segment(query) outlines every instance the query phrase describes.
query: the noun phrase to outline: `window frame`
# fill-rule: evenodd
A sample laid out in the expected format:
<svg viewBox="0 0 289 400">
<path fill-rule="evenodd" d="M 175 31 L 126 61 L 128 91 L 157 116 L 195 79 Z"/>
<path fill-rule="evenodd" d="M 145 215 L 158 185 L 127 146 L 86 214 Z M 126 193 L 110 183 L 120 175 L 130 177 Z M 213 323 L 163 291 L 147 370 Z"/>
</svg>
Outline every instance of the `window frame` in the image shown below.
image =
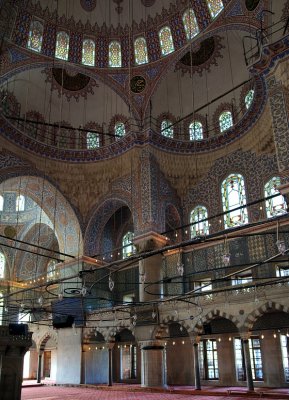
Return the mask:
<svg viewBox="0 0 289 400">
<path fill-rule="evenodd" d="M 95 66 L 95 59 L 96 53 L 95 48 L 96 48 L 94 39 L 88 38 L 84 38 L 82 42 L 82 56 L 81 63 L 86 66 Z M 84 62 L 85 55 L 84 52 L 84 46 L 86 42 L 90 42 L 93 43 L 93 61 L 92 65 L 91 63 Z"/>
<path fill-rule="evenodd" d="M 206 338 L 208 339 L 202 339 L 199 344 L 199 348 L 200 370 L 201 378 L 202 380 L 211 381 L 218 381 L 219 379 L 218 351 L 217 341 L 218 340 L 210 338 Z M 210 366 L 210 362 L 207 360 L 211 357 L 208 357 L 208 353 L 212 353 L 212 366 Z M 210 377 L 209 374 L 210 370 L 213 370 L 213 373 L 214 377 Z M 212 349 L 208 349 L 208 343 L 212 343 Z"/>
<path fill-rule="evenodd" d="M 118 40 L 111 40 L 108 47 L 108 64 L 110 68 L 121 68 L 122 66 L 122 49 L 121 42 Z M 119 60 L 118 64 L 116 64 L 112 62 L 111 53 L 111 46 L 115 45 L 116 43 L 119 47 L 118 52 L 119 52 L 118 56 Z"/>
<path fill-rule="evenodd" d="M 32 51 L 39 53 L 41 53 L 42 50 L 43 40 L 44 26 L 42 22 L 36 19 L 33 19 L 30 24 L 28 38 L 27 44 L 27 48 Z M 33 29 L 34 24 L 39 24 L 40 27 L 41 25 L 40 41 L 40 45 L 38 49 L 35 48 L 31 46 L 32 39 L 32 35 Z"/>
<path fill-rule="evenodd" d="M 164 25 L 158 32 L 159 41 L 161 52 L 161 54 L 163 57 L 168 55 L 174 52 L 175 51 L 174 40 L 173 42 L 173 37 L 170 26 L 168 25 Z M 162 43 L 163 43 L 162 34 L 165 30 L 168 30 L 170 35 L 170 41 L 171 46 L 169 50 L 166 50 Z"/>
<path fill-rule="evenodd" d="M 140 36 L 136 38 L 135 37 L 134 44 L 134 54 L 135 64 L 138 65 L 143 65 L 148 64 L 149 60 L 148 55 L 148 51 L 146 38 L 144 36 Z M 141 40 L 142 40 L 145 45 L 144 47 L 145 49 L 145 60 L 142 62 L 138 62 L 137 60 L 138 58 L 136 48 L 136 43 Z"/>
<path fill-rule="evenodd" d="M 221 112 L 218 119 L 219 123 L 219 129 L 221 133 L 223 133 L 227 131 L 233 127 L 234 125 L 234 123 L 233 114 L 231 110 L 226 109 Z M 230 114 L 231 125 L 226 127 L 225 125 L 223 126 L 222 118 L 225 114 L 228 115 Z"/>
<path fill-rule="evenodd" d="M 70 39 L 70 35 L 64 30 L 60 30 L 62 31 L 58 31 L 56 35 L 55 53 L 55 58 L 65 61 L 68 61 L 69 57 Z M 63 57 L 59 55 L 57 55 L 58 49 L 57 51 L 58 45 L 57 47 L 58 37 L 60 34 L 64 34 L 68 38 L 67 42 L 67 46 L 65 54 L 65 56 Z"/>
</svg>

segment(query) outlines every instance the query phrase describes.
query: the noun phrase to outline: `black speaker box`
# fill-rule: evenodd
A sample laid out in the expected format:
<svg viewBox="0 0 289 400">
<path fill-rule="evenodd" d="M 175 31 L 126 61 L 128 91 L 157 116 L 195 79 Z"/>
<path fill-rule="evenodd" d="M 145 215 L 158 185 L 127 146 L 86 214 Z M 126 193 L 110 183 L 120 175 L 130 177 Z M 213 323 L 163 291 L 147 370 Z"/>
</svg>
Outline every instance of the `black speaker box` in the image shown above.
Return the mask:
<svg viewBox="0 0 289 400">
<path fill-rule="evenodd" d="M 27 335 L 28 333 L 28 325 L 26 324 L 22 324 L 10 323 L 9 326 L 9 334 L 12 335 Z"/>
<path fill-rule="evenodd" d="M 53 327 L 57 329 L 62 328 L 71 328 L 73 323 L 74 323 L 74 317 L 70 315 L 60 315 L 54 314 L 53 317 Z"/>
</svg>

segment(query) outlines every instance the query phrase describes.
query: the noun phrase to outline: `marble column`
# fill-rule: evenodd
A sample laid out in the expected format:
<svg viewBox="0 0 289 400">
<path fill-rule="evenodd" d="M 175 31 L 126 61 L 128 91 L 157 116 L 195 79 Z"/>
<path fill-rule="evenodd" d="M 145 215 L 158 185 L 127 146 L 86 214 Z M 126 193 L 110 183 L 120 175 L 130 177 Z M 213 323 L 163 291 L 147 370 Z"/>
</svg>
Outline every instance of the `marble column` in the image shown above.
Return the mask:
<svg viewBox="0 0 289 400">
<path fill-rule="evenodd" d="M 243 346 L 244 354 L 244 358 L 246 374 L 247 383 L 247 387 L 249 391 L 254 391 L 254 387 L 252 371 L 250 355 L 249 344 L 249 335 L 247 334 L 241 334 L 241 337 Z"/>
<path fill-rule="evenodd" d="M 199 365 L 199 348 L 200 336 L 196 336 L 196 337 L 191 338 L 193 346 L 194 365 L 195 386 L 195 390 L 201 390 L 200 368 Z"/>
<path fill-rule="evenodd" d="M 23 366 L 24 356 L 26 352 L 32 344 L 32 333 L 28 333 L 21 335 L 10 334 L 8 326 L 0 326 L 0 396 L 1 400 L 21 400 L 21 391 L 23 376 Z"/>
<path fill-rule="evenodd" d="M 141 387 L 167 387 L 166 366 L 166 356 L 164 342 L 159 340 L 152 340 L 150 341 L 144 341 L 140 342 L 141 348 Z"/>
<path fill-rule="evenodd" d="M 112 386 L 113 380 L 112 376 L 113 376 L 112 370 L 113 366 L 112 361 L 112 351 L 115 344 L 114 342 L 109 342 L 107 343 L 108 353 L 108 386 Z"/>
<path fill-rule="evenodd" d="M 40 352 L 39 352 L 38 356 L 38 360 L 37 375 L 37 383 L 41 383 L 41 378 L 42 362 L 42 354 L 44 353 Z"/>
</svg>

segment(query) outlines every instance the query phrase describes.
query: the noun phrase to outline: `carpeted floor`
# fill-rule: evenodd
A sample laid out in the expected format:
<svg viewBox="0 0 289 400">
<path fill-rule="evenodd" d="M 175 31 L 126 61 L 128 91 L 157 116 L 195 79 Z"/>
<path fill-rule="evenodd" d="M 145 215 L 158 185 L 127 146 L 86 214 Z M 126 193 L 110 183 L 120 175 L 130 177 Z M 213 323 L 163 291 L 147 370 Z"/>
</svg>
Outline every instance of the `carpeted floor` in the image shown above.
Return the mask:
<svg viewBox="0 0 289 400">
<path fill-rule="evenodd" d="M 136 392 L 121 390 L 103 390 L 91 388 L 79 387 L 69 387 L 47 386 L 40 386 L 36 387 L 23 387 L 21 400 L 91 400 L 159 400 L 187 400 L 192 397 L 196 400 L 220 400 L 224 399 L 228 400 L 232 399 L 237 400 L 244 400 L 248 396 L 238 396 L 236 392 L 235 395 L 230 395 L 226 392 L 219 392 L 218 395 L 212 395 L 206 394 L 206 390 L 194 394 L 190 393 L 186 394 L 168 393 L 149 393 L 136 391 Z M 253 400 L 261 397 L 256 392 L 256 397 L 251 395 L 249 398 Z M 266 400 L 273 397 L 267 397 L 264 392 L 261 398 Z M 278 400 L 278 396 L 273 398 Z"/>
</svg>

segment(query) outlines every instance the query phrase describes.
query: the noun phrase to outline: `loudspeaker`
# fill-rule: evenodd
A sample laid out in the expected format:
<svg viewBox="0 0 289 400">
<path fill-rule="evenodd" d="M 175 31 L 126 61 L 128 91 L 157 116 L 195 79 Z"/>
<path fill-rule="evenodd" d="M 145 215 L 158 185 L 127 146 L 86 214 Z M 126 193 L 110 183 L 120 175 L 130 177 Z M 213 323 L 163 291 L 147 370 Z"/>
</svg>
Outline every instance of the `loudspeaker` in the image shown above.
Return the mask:
<svg viewBox="0 0 289 400">
<path fill-rule="evenodd" d="M 53 327 L 57 329 L 60 328 L 71 328 L 73 323 L 74 323 L 74 317 L 70 315 L 60 315 L 54 314 L 53 317 Z"/>
<path fill-rule="evenodd" d="M 22 324 L 10 323 L 9 326 L 9 335 L 27 335 L 28 333 L 28 325 L 26 324 Z"/>
</svg>

